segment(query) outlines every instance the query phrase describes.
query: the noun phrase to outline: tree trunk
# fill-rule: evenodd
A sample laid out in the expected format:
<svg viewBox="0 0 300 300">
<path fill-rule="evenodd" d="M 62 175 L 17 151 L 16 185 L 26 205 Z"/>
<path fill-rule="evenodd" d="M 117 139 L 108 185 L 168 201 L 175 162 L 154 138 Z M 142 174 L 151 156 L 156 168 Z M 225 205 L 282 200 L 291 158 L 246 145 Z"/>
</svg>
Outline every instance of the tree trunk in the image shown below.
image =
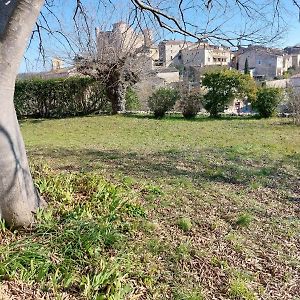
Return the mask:
<svg viewBox="0 0 300 300">
<path fill-rule="evenodd" d="M 38 16 L 44 0 L 20 0 L 11 2 L 15 6 L 11 14 L 0 38 L 0 102 L 1 106 L 0 113 L 0 215 L 9 225 L 18 226 L 27 226 L 31 224 L 33 220 L 33 213 L 40 205 L 40 201 L 32 180 L 29 168 L 24 145 L 16 115 L 13 101 L 15 80 L 26 45 L 34 24 Z M 0 19 L 7 12 L 0 10 Z"/>
<path fill-rule="evenodd" d="M 112 114 L 116 114 L 125 112 L 125 105 L 126 99 L 125 101 L 126 89 L 126 85 L 121 82 L 117 82 L 116 84 L 109 85 L 107 88 L 107 95 L 112 105 Z"/>
</svg>

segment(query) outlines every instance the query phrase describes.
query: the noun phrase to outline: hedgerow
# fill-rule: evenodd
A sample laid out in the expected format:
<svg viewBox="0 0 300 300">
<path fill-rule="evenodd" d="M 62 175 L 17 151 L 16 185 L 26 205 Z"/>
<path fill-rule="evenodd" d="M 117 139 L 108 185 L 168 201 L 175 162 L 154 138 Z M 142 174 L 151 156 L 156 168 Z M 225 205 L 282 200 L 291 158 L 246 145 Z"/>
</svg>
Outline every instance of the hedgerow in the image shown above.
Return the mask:
<svg viewBox="0 0 300 300">
<path fill-rule="evenodd" d="M 107 110 L 108 102 L 101 83 L 95 81 L 91 78 L 85 77 L 71 77 L 69 78 L 47 79 L 35 78 L 28 80 L 21 80 L 16 82 L 14 99 L 16 110 L 18 117 L 30 117 L 53 118 L 57 118 L 69 116 L 86 115 L 96 111 Z"/>
</svg>

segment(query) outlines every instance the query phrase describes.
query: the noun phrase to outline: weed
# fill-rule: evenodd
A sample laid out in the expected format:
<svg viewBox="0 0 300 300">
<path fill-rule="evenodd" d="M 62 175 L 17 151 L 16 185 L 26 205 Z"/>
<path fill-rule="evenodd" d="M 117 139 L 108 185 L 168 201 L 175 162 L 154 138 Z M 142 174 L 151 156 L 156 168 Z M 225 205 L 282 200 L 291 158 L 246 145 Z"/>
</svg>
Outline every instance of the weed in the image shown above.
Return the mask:
<svg viewBox="0 0 300 300">
<path fill-rule="evenodd" d="M 166 246 L 163 242 L 156 238 L 152 238 L 154 239 L 151 239 L 147 242 L 148 248 L 151 253 L 155 255 L 159 255 L 167 251 L 168 249 L 167 244 Z"/>
<path fill-rule="evenodd" d="M 183 218 L 180 218 L 177 222 L 178 227 L 182 230 L 186 232 L 190 231 L 191 230 L 193 225 L 191 219 L 186 217 L 181 217 Z"/>
<path fill-rule="evenodd" d="M 228 290 L 228 294 L 231 299 L 249 300 L 253 300 L 257 299 L 254 293 L 248 288 L 246 282 L 240 279 L 235 279 L 230 282 L 230 285 Z"/>
<path fill-rule="evenodd" d="M 160 187 L 153 185 L 146 185 L 143 190 L 145 200 L 151 202 L 160 197 L 164 194 Z"/>
<path fill-rule="evenodd" d="M 243 214 L 239 216 L 236 222 L 237 225 L 241 227 L 248 227 L 252 221 L 252 219 L 253 219 L 251 215 L 247 214 Z"/>
<path fill-rule="evenodd" d="M 191 247 L 189 243 L 180 243 L 175 249 L 175 251 L 174 256 L 176 260 L 185 260 L 190 258 Z"/>
<path fill-rule="evenodd" d="M 0 220 L 0 232 L 5 233 L 6 229 L 6 227 L 5 220 L 1 219 Z"/>
<path fill-rule="evenodd" d="M 38 210 L 36 214 L 37 222 L 35 231 L 22 236 L 12 243 L 1 246 L 0 279 L 20 280 L 26 283 L 32 283 L 37 282 L 47 290 L 52 290 L 58 295 L 65 290 L 70 288 L 79 290 L 88 299 L 123 299 L 130 290 L 130 285 L 123 279 L 127 272 L 117 263 L 118 257 L 113 261 L 106 259 L 105 252 L 109 249 L 119 249 L 123 247 L 124 236 L 123 231 L 126 218 L 132 223 L 137 219 L 145 216 L 144 210 L 139 204 L 132 202 L 125 198 L 121 189 L 106 181 L 98 175 L 78 173 L 57 175 L 48 170 L 46 174 L 38 173 L 36 183 L 50 199 L 48 210 Z"/>
<path fill-rule="evenodd" d="M 193 291 L 185 292 L 175 292 L 175 300 L 205 300 L 205 298 L 202 293 L 201 291 L 197 290 L 191 290 Z"/>
<path fill-rule="evenodd" d="M 216 267 L 222 268 L 223 269 L 227 269 L 228 267 L 228 262 L 224 260 L 220 260 L 218 257 L 214 256 L 211 259 L 211 264 Z"/>
<path fill-rule="evenodd" d="M 133 187 L 136 183 L 137 185 L 137 180 L 129 176 L 125 176 L 123 179 L 123 183 L 128 187 Z"/>
</svg>

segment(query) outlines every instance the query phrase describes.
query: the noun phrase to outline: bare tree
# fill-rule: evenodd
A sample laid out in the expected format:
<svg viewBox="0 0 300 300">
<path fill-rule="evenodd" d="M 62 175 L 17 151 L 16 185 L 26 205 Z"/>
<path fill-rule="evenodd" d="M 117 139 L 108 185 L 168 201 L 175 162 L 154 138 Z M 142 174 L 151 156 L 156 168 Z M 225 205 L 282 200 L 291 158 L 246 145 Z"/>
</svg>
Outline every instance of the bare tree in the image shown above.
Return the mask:
<svg viewBox="0 0 300 300">
<path fill-rule="evenodd" d="M 300 92 L 299 87 L 289 87 L 287 91 L 288 100 L 287 104 L 288 108 L 288 110 L 292 115 L 293 121 L 295 125 L 300 125 Z"/>
<path fill-rule="evenodd" d="M 138 82 L 142 73 L 144 74 L 151 70 L 152 61 L 151 56 L 148 51 L 152 44 L 151 32 L 147 29 L 142 31 L 138 28 L 134 28 L 125 22 L 120 22 L 113 25 L 113 31 L 104 31 L 97 28 L 95 36 L 91 35 L 83 40 L 87 41 L 82 44 L 82 33 L 91 32 L 90 28 L 86 28 L 88 24 L 85 19 L 83 23 L 84 31 L 79 28 L 77 23 L 76 33 L 78 42 L 77 47 L 82 53 L 76 57 L 75 64 L 77 71 L 82 74 L 87 75 L 102 83 L 108 99 L 112 105 L 112 113 L 125 112 L 125 96 L 127 88 Z"/>
<path fill-rule="evenodd" d="M 37 24 L 36 34 L 41 39 L 41 29 L 45 28 L 51 31 L 45 18 L 43 27 L 42 20 L 36 21 L 45 0 L 0 0 L 0 99 L 1 103 L 0 118 L 0 215 L 10 224 L 21 226 L 29 225 L 32 220 L 32 212 L 40 205 L 39 200 L 32 181 L 29 169 L 24 146 L 16 116 L 13 103 L 14 85 L 20 62 L 34 25 Z M 132 11 L 137 22 L 142 18 L 155 22 L 167 30 L 196 38 L 200 40 L 207 39 L 225 41 L 231 44 L 237 43 L 271 41 L 282 31 L 282 12 L 287 1 L 279 0 L 253 0 L 249 1 L 231 0 L 143 0 L 130 0 Z M 228 22 L 237 17 L 243 21 L 239 28 L 231 29 Z M 75 0 L 74 4 L 75 8 L 74 14 L 83 12 L 81 0 Z M 101 6 L 105 3 L 113 3 L 109 0 L 94 0 Z M 300 7 L 300 0 L 290 0 L 296 8 Z M 50 7 L 56 3 L 54 0 L 46 0 L 46 4 Z M 39 51 L 43 51 L 41 42 Z M 265 39 L 267 33 L 269 38 Z M 119 64 L 123 64 L 122 59 Z"/>
</svg>

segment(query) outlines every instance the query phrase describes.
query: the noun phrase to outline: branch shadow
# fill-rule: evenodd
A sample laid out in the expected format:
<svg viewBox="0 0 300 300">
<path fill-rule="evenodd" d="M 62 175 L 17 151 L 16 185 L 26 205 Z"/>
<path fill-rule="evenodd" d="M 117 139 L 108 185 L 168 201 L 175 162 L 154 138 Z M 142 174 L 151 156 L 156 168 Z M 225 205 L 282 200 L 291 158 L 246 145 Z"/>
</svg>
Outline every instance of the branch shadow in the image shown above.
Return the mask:
<svg viewBox="0 0 300 300">
<path fill-rule="evenodd" d="M 180 178 L 185 178 L 198 185 L 204 182 L 216 182 L 225 183 L 242 186 L 253 186 L 257 185 L 277 189 L 288 189 L 293 192 L 299 194 L 300 192 L 299 178 L 300 170 L 300 159 L 299 155 L 288 156 L 279 161 L 275 161 L 265 158 L 250 159 L 247 157 L 237 154 L 234 149 L 228 148 L 220 149 L 208 148 L 202 151 L 181 151 L 173 150 L 143 154 L 135 152 L 122 152 L 115 150 L 77 149 L 58 148 L 54 149 L 48 149 L 34 150 L 29 152 L 31 157 L 35 160 L 48 161 L 57 166 L 58 170 L 67 170 L 74 171 L 85 170 L 89 171 L 106 169 L 139 179 L 162 180 L 172 180 Z M 286 164 L 294 167 L 293 171 L 284 168 Z"/>
</svg>

